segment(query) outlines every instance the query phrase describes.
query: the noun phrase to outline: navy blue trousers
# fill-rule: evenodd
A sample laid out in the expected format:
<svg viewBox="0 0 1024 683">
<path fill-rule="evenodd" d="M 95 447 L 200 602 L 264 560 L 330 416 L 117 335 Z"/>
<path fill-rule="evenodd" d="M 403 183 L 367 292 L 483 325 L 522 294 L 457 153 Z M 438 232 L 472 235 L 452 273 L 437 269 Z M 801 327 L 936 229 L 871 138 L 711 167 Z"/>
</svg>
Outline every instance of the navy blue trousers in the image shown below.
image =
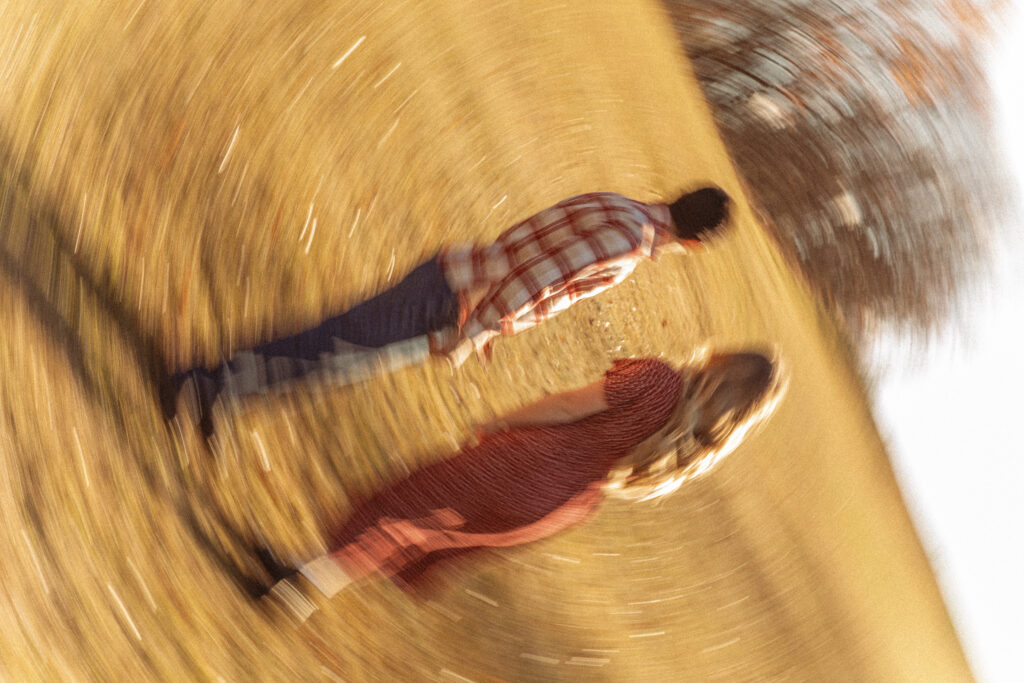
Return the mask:
<svg viewBox="0 0 1024 683">
<path fill-rule="evenodd" d="M 250 350 L 237 353 L 232 359 L 211 371 L 199 367 L 189 371 L 196 376 L 204 404 L 210 405 L 229 382 L 232 394 L 245 394 L 263 391 L 281 383 L 301 378 L 330 366 L 333 358 L 348 351 L 339 347 L 348 344 L 377 348 L 423 335 L 458 323 L 458 298 L 450 289 L 435 257 L 420 264 L 396 285 L 311 329 L 262 344 Z"/>
<path fill-rule="evenodd" d="M 270 357 L 288 357 L 313 361 L 319 360 L 321 355 L 334 353 L 333 338 L 366 347 L 380 347 L 399 341 L 426 334 L 457 322 L 458 310 L 457 298 L 447 285 L 436 258 L 431 258 L 414 269 L 395 286 L 337 316 L 328 319 L 317 327 L 255 347 L 252 351 L 257 354 Z"/>
</svg>

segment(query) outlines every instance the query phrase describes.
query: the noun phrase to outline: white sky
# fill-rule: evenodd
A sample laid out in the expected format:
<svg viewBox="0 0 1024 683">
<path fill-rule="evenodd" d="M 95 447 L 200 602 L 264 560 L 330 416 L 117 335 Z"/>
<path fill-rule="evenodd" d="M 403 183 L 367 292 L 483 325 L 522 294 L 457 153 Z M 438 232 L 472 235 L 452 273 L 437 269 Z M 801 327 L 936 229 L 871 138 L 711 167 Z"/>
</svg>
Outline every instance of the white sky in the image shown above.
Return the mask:
<svg viewBox="0 0 1024 683">
<path fill-rule="evenodd" d="M 963 324 L 951 329 L 922 359 L 890 340 L 882 351 L 903 367 L 890 367 L 876 394 L 876 418 L 889 443 L 894 467 L 975 674 L 981 683 L 1024 682 L 1024 475 L 1024 444 L 1020 431 L 1024 414 L 1024 243 L 1021 217 L 1003 231 L 1011 242 L 1002 246 L 994 268 L 992 286 L 965 311 Z M 1000 99 L 1001 133 L 1017 175 L 1018 188 L 1024 188 L 1024 133 L 1018 129 L 1024 118 L 1024 99 L 1019 91 L 1024 84 L 1024 8 L 1016 1 L 1016 17 L 992 63 L 991 79 Z"/>
</svg>

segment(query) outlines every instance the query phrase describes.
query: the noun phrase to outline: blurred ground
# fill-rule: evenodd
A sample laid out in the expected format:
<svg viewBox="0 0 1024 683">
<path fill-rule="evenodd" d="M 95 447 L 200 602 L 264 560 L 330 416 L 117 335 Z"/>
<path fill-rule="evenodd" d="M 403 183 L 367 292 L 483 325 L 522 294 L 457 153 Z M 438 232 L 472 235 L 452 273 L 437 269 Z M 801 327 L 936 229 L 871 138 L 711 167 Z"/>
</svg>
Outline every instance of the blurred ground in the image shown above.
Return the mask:
<svg viewBox="0 0 1024 683">
<path fill-rule="evenodd" d="M 455 374 L 439 363 L 352 388 L 318 387 L 252 402 L 218 417 L 218 440 L 207 450 L 192 431 L 165 428 L 152 392 L 159 367 L 181 368 L 308 325 L 386 285 L 446 241 L 490 239 L 512 222 L 573 193 L 605 188 L 652 201 L 710 179 L 740 197 L 742 190 L 664 13 L 654 2 L 576 6 L 468 2 L 354 3 L 159 3 L 110 1 L 86 7 L 11 1 L 0 9 L 0 261 L 0 392 L 4 581 L 0 589 L 0 676 L 12 680 L 332 679 L 361 680 L 709 680 L 952 680 L 970 675 L 905 510 L 844 345 L 743 205 L 735 232 L 710 254 L 641 267 L 630 281 L 538 329 L 501 342 L 486 369 L 471 361 Z M 616 356 L 658 354 L 680 359 L 700 344 L 777 344 L 791 363 L 791 392 L 773 423 L 710 476 L 657 506 L 609 502 L 595 521 L 563 538 L 495 556 L 460 575 L 432 603 L 413 601 L 388 584 L 362 586 L 334 600 L 302 631 L 283 630 L 258 610 L 233 577 L 254 574 L 245 546 L 256 539 L 303 557 L 320 551 L 321 524 L 410 467 L 450 453 L 474 422 L 539 396 L 595 378 Z"/>
</svg>

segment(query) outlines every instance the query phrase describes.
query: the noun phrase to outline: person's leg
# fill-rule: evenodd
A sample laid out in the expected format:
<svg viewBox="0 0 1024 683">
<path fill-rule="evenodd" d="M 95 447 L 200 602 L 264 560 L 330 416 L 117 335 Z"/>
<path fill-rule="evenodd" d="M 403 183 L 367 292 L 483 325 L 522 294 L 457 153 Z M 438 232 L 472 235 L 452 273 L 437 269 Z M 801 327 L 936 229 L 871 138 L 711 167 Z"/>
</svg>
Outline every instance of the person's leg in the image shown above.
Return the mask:
<svg viewBox="0 0 1024 683">
<path fill-rule="evenodd" d="M 428 333 L 456 323 L 458 314 L 458 299 L 447 285 L 436 258 L 432 258 L 417 267 L 395 286 L 339 315 L 329 319 L 312 329 L 258 346 L 248 352 L 240 353 L 224 366 L 225 376 L 221 383 L 230 382 L 232 394 L 245 394 L 259 392 L 278 384 L 301 378 L 323 369 L 329 375 L 331 370 L 355 351 L 379 348 L 422 337 Z"/>
<path fill-rule="evenodd" d="M 318 608 L 318 596 L 322 599 L 330 599 L 358 580 L 375 573 L 373 566 L 344 565 L 342 557 L 322 555 L 294 569 L 277 563 L 264 552 L 257 555 L 274 580 L 264 596 L 274 602 L 292 618 L 300 624 L 306 621 Z"/>
<path fill-rule="evenodd" d="M 166 417 L 172 417 L 175 411 L 178 393 L 187 379 L 193 378 L 206 435 L 212 431 L 212 424 L 206 416 L 221 393 L 226 391 L 237 396 L 259 393 L 318 372 L 347 381 L 358 381 L 372 376 L 380 365 L 393 370 L 411 364 L 414 358 L 424 362 L 429 355 L 425 334 L 458 322 L 458 300 L 447 284 L 435 256 L 415 268 L 395 286 L 310 330 L 269 342 L 239 353 L 213 370 L 198 367 L 173 375 L 161 396 Z M 364 351 L 387 347 L 379 356 Z"/>
<path fill-rule="evenodd" d="M 335 339 L 355 345 L 378 348 L 403 340 L 423 335 L 457 321 L 457 297 L 450 291 L 435 256 L 419 265 L 394 286 L 309 330 L 255 347 L 252 352 L 268 357 L 284 356 L 318 362 L 322 355 L 335 353 Z"/>
<path fill-rule="evenodd" d="M 447 284 L 436 256 L 416 267 L 397 285 L 358 305 L 338 317 L 328 321 L 318 329 L 321 335 L 331 335 L 353 344 L 377 348 L 415 337 L 422 336 L 458 322 L 458 300 Z"/>
<path fill-rule="evenodd" d="M 201 366 L 176 373 L 165 379 L 160 389 L 160 400 L 165 420 L 170 420 L 177 414 L 178 404 L 183 395 L 190 414 L 196 419 L 204 436 L 210 437 L 214 430 L 212 418 L 212 408 L 221 390 L 221 384 L 218 380 L 219 375 L 215 375 Z"/>
<path fill-rule="evenodd" d="M 361 577 L 352 575 L 360 573 L 350 569 L 346 571 L 336 558 L 324 555 L 313 559 L 298 568 L 298 572 L 314 585 L 322 594 L 328 598 L 332 597 Z M 363 574 L 368 575 L 370 571 Z"/>
<path fill-rule="evenodd" d="M 358 516 L 349 520 L 351 538 L 327 554 L 318 556 L 295 568 L 280 564 L 265 550 L 257 550 L 257 557 L 275 582 L 267 593 L 300 621 L 305 621 L 316 609 L 310 586 L 317 594 L 329 599 L 352 584 L 371 577 L 394 577 L 408 567 L 424 559 L 428 553 L 446 548 L 447 537 L 438 525 L 461 525 L 463 520 L 453 510 L 434 510 L 428 515 L 414 519 L 405 519 L 383 516 L 367 524 L 360 523 Z"/>
</svg>

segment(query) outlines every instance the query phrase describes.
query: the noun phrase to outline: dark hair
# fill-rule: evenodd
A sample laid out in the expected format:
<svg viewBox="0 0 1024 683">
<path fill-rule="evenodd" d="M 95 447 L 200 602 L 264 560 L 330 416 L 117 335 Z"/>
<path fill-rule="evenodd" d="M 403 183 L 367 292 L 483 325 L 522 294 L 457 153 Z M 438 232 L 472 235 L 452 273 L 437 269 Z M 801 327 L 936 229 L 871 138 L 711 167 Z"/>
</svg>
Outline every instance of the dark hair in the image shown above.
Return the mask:
<svg viewBox="0 0 1024 683">
<path fill-rule="evenodd" d="M 729 195 L 717 186 L 708 186 L 683 195 L 669 205 L 671 216 L 676 228 L 676 235 L 682 239 L 704 240 L 728 221 L 730 200 Z"/>
</svg>

